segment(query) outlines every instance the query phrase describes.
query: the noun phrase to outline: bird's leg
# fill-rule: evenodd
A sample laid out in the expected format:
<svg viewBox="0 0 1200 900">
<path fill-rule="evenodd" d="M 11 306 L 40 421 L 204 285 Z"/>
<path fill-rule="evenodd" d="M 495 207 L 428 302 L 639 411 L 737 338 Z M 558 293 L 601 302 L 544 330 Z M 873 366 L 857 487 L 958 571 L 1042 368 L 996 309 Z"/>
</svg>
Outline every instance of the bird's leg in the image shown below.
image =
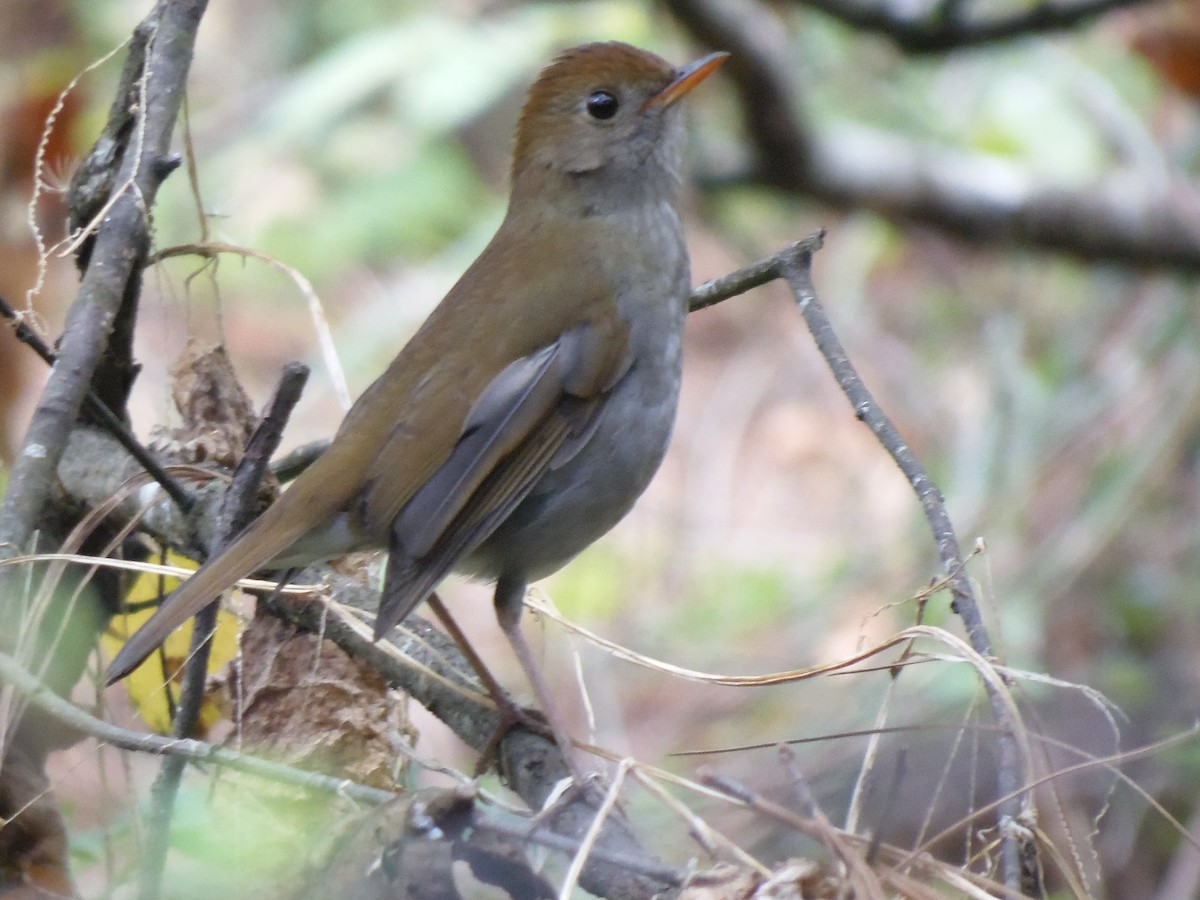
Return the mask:
<svg viewBox="0 0 1200 900">
<path fill-rule="evenodd" d="M 492 735 L 481 750 L 475 773 L 476 777 L 483 773 L 495 756 L 500 741 L 513 726 L 521 725 L 544 734 L 547 725 L 540 721 L 531 721 L 530 713 L 518 707 L 492 674 L 436 592 L 427 597 L 426 602 L 471 666 L 497 708 L 499 721 Z"/>
<path fill-rule="evenodd" d="M 516 706 L 483 661 L 436 592 L 426 598 L 427 604 L 461 652 L 493 702 L 498 708 L 502 716 L 512 715 L 515 721 L 519 716 Z"/>
<path fill-rule="evenodd" d="M 537 696 L 554 738 L 575 781 L 581 787 L 587 783 L 564 720 L 553 700 L 550 689 L 520 628 L 524 597 L 527 585 L 523 577 L 502 576 L 496 583 L 494 602 L 498 621 Z"/>
<path fill-rule="evenodd" d="M 476 675 L 497 709 L 498 723 L 480 752 L 475 774 L 481 775 L 496 757 L 496 750 L 502 738 L 516 725 L 520 725 L 537 734 L 546 735 L 547 725 L 534 710 L 527 711 L 519 708 L 498 682 L 436 592 L 431 592 L 424 598 L 429 606 Z M 410 583 L 412 560 L 405 551 L 402 536 L 393 523 L 378 616 L 376 622 L 376 639 L 380 638 L 379 624 L 401 621 L 413 607 Z"/>
</svg>

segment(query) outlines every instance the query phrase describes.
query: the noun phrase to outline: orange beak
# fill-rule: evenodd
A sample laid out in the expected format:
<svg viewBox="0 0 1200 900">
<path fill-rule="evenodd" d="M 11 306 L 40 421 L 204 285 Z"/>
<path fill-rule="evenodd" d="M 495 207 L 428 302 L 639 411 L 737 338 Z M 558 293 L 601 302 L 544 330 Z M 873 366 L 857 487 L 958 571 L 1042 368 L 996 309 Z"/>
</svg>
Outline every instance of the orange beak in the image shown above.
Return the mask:
<svg viewBox="0 0 1200 900">
<path fill-rule="evenodd" d="M 713 72 L 731 55 L 727 52 L 722 51 L 710 54 L 699 59 L 680 69 L 673 80 L 660 91 L 652 96 L 643 104 L 642 111 L 654 108 L 665 108 L 672 105 L 688 93 Z"/>
</svg>

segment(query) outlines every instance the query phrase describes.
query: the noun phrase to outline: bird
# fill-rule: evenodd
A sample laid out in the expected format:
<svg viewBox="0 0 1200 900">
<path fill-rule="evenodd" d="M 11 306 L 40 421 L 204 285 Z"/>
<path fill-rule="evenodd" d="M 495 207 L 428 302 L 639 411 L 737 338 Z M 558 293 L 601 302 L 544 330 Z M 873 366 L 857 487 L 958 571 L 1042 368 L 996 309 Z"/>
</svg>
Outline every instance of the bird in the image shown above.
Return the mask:
<svg viewBox="0 0 1200 900">
<path fill-rule="evenodd" d="M 386 548 L 389 554 L 374 632 L 377 641 L 422 602 L 451 570 L 495 582 L 495 613 L 570 764 L 572 747 L 519 623 L 528 584 L 559 569 L 621 520 L 647 486 L 664 457 L 674 423 L 681 380 L 683 326 L 691 284 L 690 265 L 679 210 L 686 131 L 678 102 L 721 65 L 729 54 L 716 51 L 678 69 L 654 53 L 621 42 L 596 42 L 562 51 L 532 82 L 516 128 L 508 209 L 493 238 L 375 382 L 354 403 L 325 452 L 224 550 L 200 566 L 123 645 L 106 672 L 110 684 L 126 676 L 174 630 L 253 571 L 306 565 L 365 548 Z"/>
</svg>

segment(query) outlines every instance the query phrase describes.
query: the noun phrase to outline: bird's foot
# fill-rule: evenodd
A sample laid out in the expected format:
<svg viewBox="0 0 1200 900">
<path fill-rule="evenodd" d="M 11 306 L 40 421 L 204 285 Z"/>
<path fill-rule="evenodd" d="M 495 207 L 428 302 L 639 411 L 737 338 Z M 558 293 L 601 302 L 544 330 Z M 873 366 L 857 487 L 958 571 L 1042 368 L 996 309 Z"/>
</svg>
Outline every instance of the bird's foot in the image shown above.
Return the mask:
<svg viewBox="0 0 1200 900">
<path fill-rule="evenodd" d="M 482 748 L 473 773 L 474 777 L 479 777 L 494 767 L 499 772 L 499 751 L 502 740 L 514 729 L 522 729 L 554 743 L 554 732 L 542 714 L 536 710 L 519 707 L 511 703 L 505 695 L 497 704 L 498 710 L 498 721 L 489 738 Z"/>
</svg>

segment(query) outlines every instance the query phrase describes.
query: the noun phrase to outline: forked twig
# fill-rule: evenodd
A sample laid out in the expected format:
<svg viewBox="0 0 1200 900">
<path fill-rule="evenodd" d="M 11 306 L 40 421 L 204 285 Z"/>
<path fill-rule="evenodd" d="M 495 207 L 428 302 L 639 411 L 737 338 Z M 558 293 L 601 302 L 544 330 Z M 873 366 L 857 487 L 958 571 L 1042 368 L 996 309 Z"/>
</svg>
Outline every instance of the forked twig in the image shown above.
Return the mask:
<svg viewBox="0 0 1200 900">
<path fill-rule="evenodd" d="M 778 278 L 786 281 L 817 346 L 859 420 L 868 426 L 901 470 L 918 497 L 933 535 L 953 597 L 952 608 L 963 620 L 972 649 L 985 659 L 993 656 L 992 646 L 970 582 L 965 573 L 962 551 L 939 489 L 866 387 L 837 336 L 818 299 L 811 278 L 811 258 L 824 242 L 823 230 L 771 256 L 696 288 L 690 297 L 690 309 L 700 309 Z M 1014 890 L 1035 889 L 1038 875 L 1026 861 L 1037 859 L 1030 847 L 1020 845 L 1012 825 L 1019 821 L 1032 802 L 1023 775 L 1012 709 L 992 684 L 984 680 L 992 711 L 999 725 L 997 781 L 1002 800 L 997 810 L 1001 842 L 1001 873 L 1004 883 Z"/>
<path fill-rule="evenodd" d="M 860 421 L 867 425 L 897 464 L 916 493 L 928 521 L 953 594 L 952 608 L 963 620 L 971 646 L 981 657 L 992 658 L 992 647 L 970 582 L 965 573 L 962 552 L 940 491 L 861 380 L 819 302 L 811 278 L 812 249 L 803 248 L 786 254 L 780 261 L 780 274 L 788 283 L 812 336 Z M 1023 772 L 1012 708 L 992 683 L 984 682 L 995 720 L 1002 726 L 998 738 L 997 782 L 1000 795 L 1004 798 L 996 810 L 1001 835 L 1000 856 L 1001 879 L 1007 886 L 1032 893 L 1037 888 L 1036 849 L 1013 827 L 1030 807 L 1031 795 L 1024 787 L 1029 772 Z"/>
<path fill-rule="evenodd" d="M 221 505 L 215 551 L 231 543 L 252 516 L 255 499 L 273 453 L 281 440 L 284 427 L 308 377 L 308 367 L 294 362 L 286 366 L 280 382 L 234 473 L 233 481 Z M 143 897 L 158 897 L 168 845 L 169 825 L 186 761 L 181 757 L 168 755 L 151 789 L 150 840 L 142 861 L 138 890 Z M 188 658 L 183 672 L 179 703 L 173 724 L 173 733 L 180 738 L 189 736 L 198 724 L 202 710 L 211 642 L 217 619 L 218 601 L 214 601 L 196 615 Z"/>
<path fill-rule="evenodd" d="M 184 514 L 195 506 L 195 498 L 173 478 L 90 386 L 84 398 L 87 409 L 96 416 L 100 423 L 130 454 L 163 489 Z M 35 331 L 22 320 L 22 316 L 4 298 L 0 296 L 0 315 L 11 323 L 16 338 L 27 345 L 48 365 L 53 366 L 57 360 L 57 356 Z"/>
</svg>

